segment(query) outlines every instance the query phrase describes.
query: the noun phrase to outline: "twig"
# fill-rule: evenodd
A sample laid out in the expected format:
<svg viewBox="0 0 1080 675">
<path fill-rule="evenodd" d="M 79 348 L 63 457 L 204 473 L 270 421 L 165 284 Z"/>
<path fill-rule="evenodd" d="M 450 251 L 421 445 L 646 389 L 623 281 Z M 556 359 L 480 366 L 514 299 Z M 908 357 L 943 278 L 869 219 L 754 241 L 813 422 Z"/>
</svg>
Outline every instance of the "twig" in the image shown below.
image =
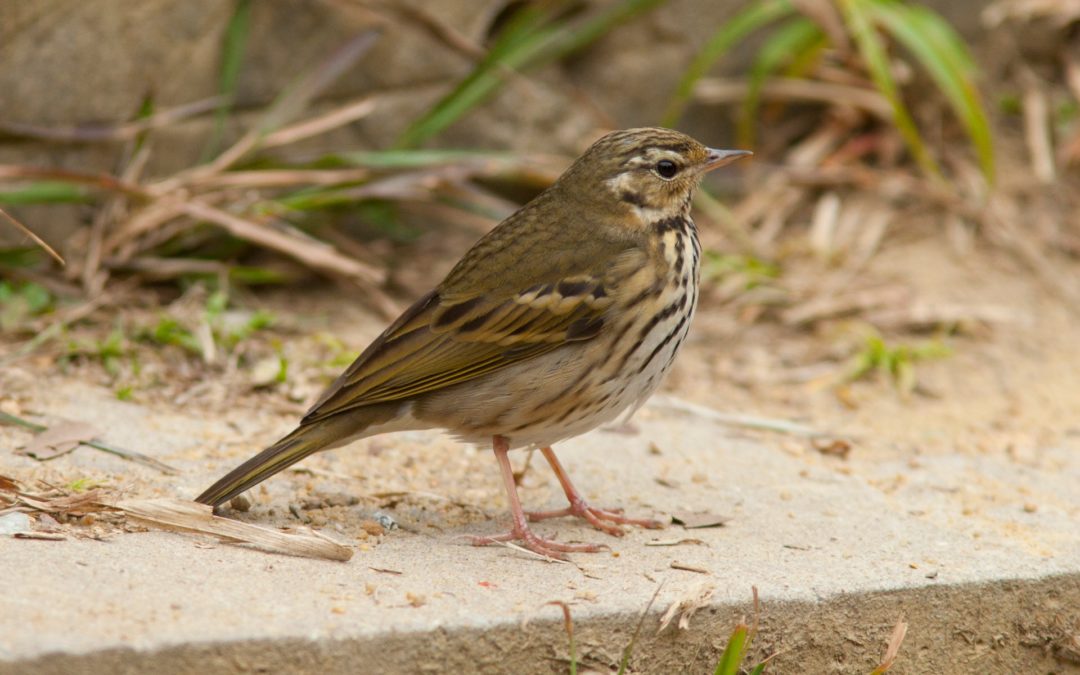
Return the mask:
<svg viewBox="0 0 1080 675">
<path fill-rule="evenodd" d="M 143 465 L 160 471 L 168 475 L 177 475 L 181 472 L 175 468 L 158 460 L 138 452 L 125 450 L 94 440 L 79 443 L 96 449 Z M 34 423 L 4 412 L 0 411 L 0 423 L 11 424 L 32 430 L 39 433 L 49 430 L 47 426 Z"/>
</svg>

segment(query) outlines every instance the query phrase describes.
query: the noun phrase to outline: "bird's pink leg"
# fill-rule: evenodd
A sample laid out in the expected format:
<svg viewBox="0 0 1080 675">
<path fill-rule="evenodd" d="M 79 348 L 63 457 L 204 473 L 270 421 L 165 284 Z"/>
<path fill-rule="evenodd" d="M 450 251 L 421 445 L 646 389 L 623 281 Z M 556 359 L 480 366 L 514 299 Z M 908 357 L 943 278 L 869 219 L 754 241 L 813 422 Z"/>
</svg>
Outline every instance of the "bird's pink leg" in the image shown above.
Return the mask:
<svg viewBox="0 0 1080 675">
<path fill-rule="evenodd" d="M 597 529 L 614 536 L 622 536 L 625 532 L 615 524 L 635 525 L 651 529 L 663 528 L 663 523 L 650 519 L 636 519 L 623 516 L 620 512 L 593 507 L 588 504 L 574 486 L 551 447 L 545 447 L 540 450 L 555 473 L 570 503 L 569 508 L 544 512 L 526 512 L 528 520 L 537 521 L 549 518 L 567 516 L 576 516 L 586 520 Z"/>
<path fill-rule="evenodd" d="M 510 504 L 513 523 L 511 531 L 507 534 L 494 536 L 475 536 L 471 538 L 474 545 L 483 545 L 504 541 L 520 541 L 528 550 L 556 559 L 566 559 L 561 553 L 570 552 L 597 552 L 607 547 L 591 544 L 566 544 L 544 539 L 533 533 L 529 527 L 517 493 L 516 484 L 508 457 L 509 443 L 505 437 L 493 436 L 493 449 L 500 466 L 501 474 Z"/>
</svg>

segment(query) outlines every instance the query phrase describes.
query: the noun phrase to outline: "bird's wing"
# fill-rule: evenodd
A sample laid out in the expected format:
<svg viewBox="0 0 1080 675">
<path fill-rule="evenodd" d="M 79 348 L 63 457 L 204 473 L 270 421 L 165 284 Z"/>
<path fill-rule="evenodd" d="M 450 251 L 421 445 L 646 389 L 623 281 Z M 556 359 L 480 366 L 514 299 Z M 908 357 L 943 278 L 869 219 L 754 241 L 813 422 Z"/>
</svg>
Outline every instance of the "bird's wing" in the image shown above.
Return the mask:
<svg viewBox="0 0 1080 675">
<path fill-rule="evenodd" d="M 303 419 L 306 424 L 358 406 L 403 399 L 464 382 L 574 342 L 594 338 L 604 327 L 606 310 L 613 300 L 604 280 L 585 274 L 572 274 L 508 294 L 498 295 L 491 291 L 472 294 L 432 291 L 407 310 L 335 381 Z"/>
</svg>

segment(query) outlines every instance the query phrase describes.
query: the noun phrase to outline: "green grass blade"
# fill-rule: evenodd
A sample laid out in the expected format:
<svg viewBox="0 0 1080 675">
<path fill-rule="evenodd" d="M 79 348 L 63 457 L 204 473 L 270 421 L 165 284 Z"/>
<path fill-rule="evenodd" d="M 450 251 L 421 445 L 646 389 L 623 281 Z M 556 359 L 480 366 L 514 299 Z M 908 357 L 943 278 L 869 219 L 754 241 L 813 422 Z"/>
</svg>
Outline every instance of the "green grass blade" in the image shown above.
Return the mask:
<svg viewBox="0 0 1080 675">
<path fill-rule="evenodd" d="M 793 60 L 801 59 L 808 50 L 815 50 L 823 37 L 821 29 L 812 21 L 799 15 L 778 28 L 761 47 L 750 71 L 748 93 L 742 105 L 738 124 L 737 135 L 740 146 L 753 147 L 755 138 L 755 121 L 760 105 L 760 94 L 765 81 L 785 64 Z"/>
<path fill-rule="evenodd" d="M 553 31 L 545 26 L 552 16 L 550 11 L 537 5 L 527 5 L 516 13 L 491 47 L 487 56 L 449 93 L 406 129 L 394 145 L 398 148 L 407 148 L 417 145 L 443 130 L 493 93 L 503 82 L 505 76 L 502 70 L 521 68 L 538 52 L 544 40 L 552 37 Z"/>
<path fill-rule="evenodd" d="M 976 67 L 962 40 L 941 17 L 924 7 L 879 1 L 868 6 L 868 13 L 922 64 L 945 96 L 964 128 L 976 152 L 982 171 L 988 182 L 993 183 L 995 171 L 993 139 L 979 92 L 975 84 Z"/>
<path fill-rule="evenodd" d="M 731 635 L 728 642 L 714 671 L 714 675 L 738 675 L 740 667 L 745 655 L 745 651 L 748 645 L 748 627 L 741 623 L 735 629 Z"/>
<path fill-rule="evenodd" d="M 872 0 L 839 0 L 848 27 L 876 88 L 889 101 L 893 114 L 893 122 L 916 162 L 931 179 L 941 180 L 941 173 L 939 166 L 929 152 L 909 112 L 902 99 L 891 73 L 887 51 L 870 19 L 867 8 Z"/>
<path fill-rule="evenodd" d="M 236 0 L 233 14 L 226 29 L 223 45 L 221 71 L 219 81 L 219 93 L 225 97 L 217 108 L 214 117 L 214 127 L 206 148 L 203 153 L 203 162 L 207 161 L 219 152 L 225 125 L 235 103 L 235 93 L 249 33 L 251 0 Z"/>
<path fill-rule="evenodd" d="M 10 189 L 0 189 L 0 205 L 46 204 L 55 203 L 83 203 L 92 202 L 93 198 L 84 187 L 76 184 L 58 181 L 35 181 Z"/>
<path fill-rule="evenodd" d="M 559 27 L 560 37 L 549 53 L 544 54 L 537 65 L 542 65 L 567 56 L 590 44 L 623 23 L 627 22 L 653 9 L 668 0 L 622 0 L 596 13 L 596 15 L 576 26 L 566 25 Z"/>
<path fill-rule="evenodd" d="M 581 49 L 617 26 L 655 7 L 665 0 L 622 0 L 600 11 L 594 16 L 578 25 L 559 23 L 555 18 L 566 3 L 542 3 L 526 6 L 517 13 L 493 45 L 485 59 L 461 82 L 432 108 L 409 126 L 394 145 L 398 148 L 414 147 L 439 133 L 490 97 L 505 82 L 507 69 L 523 71 L 544 65 Z"/>
<path fill-rule="evenodd" d="M 382 170 L 422 168 L 472 160 L 511 160 L 515 157 L 509 153 L 446 149 L 399 149 L 382 151 L 361 151 L 337 153 L 334 157 L 337 161 L 344 165 Z"/>
<path fill-rule="evenodd" d="M 793 12 L 793 8 L 788 0 L 767 0 L 763 2 L 756 2 L 721 25 L 685 71 L 661 119 L 661 125 L 670 127 L 676 124 L 690 99 L 697 83 L 722 56 L 735 45 L 760 28 Z"/>
</svg>

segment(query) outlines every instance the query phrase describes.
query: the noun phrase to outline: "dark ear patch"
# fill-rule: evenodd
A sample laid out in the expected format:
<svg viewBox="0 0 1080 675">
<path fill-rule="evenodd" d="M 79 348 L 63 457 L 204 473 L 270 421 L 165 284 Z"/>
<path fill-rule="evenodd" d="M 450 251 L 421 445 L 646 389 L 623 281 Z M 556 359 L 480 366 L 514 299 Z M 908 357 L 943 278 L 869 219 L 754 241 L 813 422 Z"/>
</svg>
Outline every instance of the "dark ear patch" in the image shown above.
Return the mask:
<svg viewBox="0 0 1080 675">
<path fill-rule="evenodd" d="M 627 190 L 625 190 L 620 193 L 620 200 L 638 207 L 643 208 L 648 206 L 643 194 Z"/>
</svg>

